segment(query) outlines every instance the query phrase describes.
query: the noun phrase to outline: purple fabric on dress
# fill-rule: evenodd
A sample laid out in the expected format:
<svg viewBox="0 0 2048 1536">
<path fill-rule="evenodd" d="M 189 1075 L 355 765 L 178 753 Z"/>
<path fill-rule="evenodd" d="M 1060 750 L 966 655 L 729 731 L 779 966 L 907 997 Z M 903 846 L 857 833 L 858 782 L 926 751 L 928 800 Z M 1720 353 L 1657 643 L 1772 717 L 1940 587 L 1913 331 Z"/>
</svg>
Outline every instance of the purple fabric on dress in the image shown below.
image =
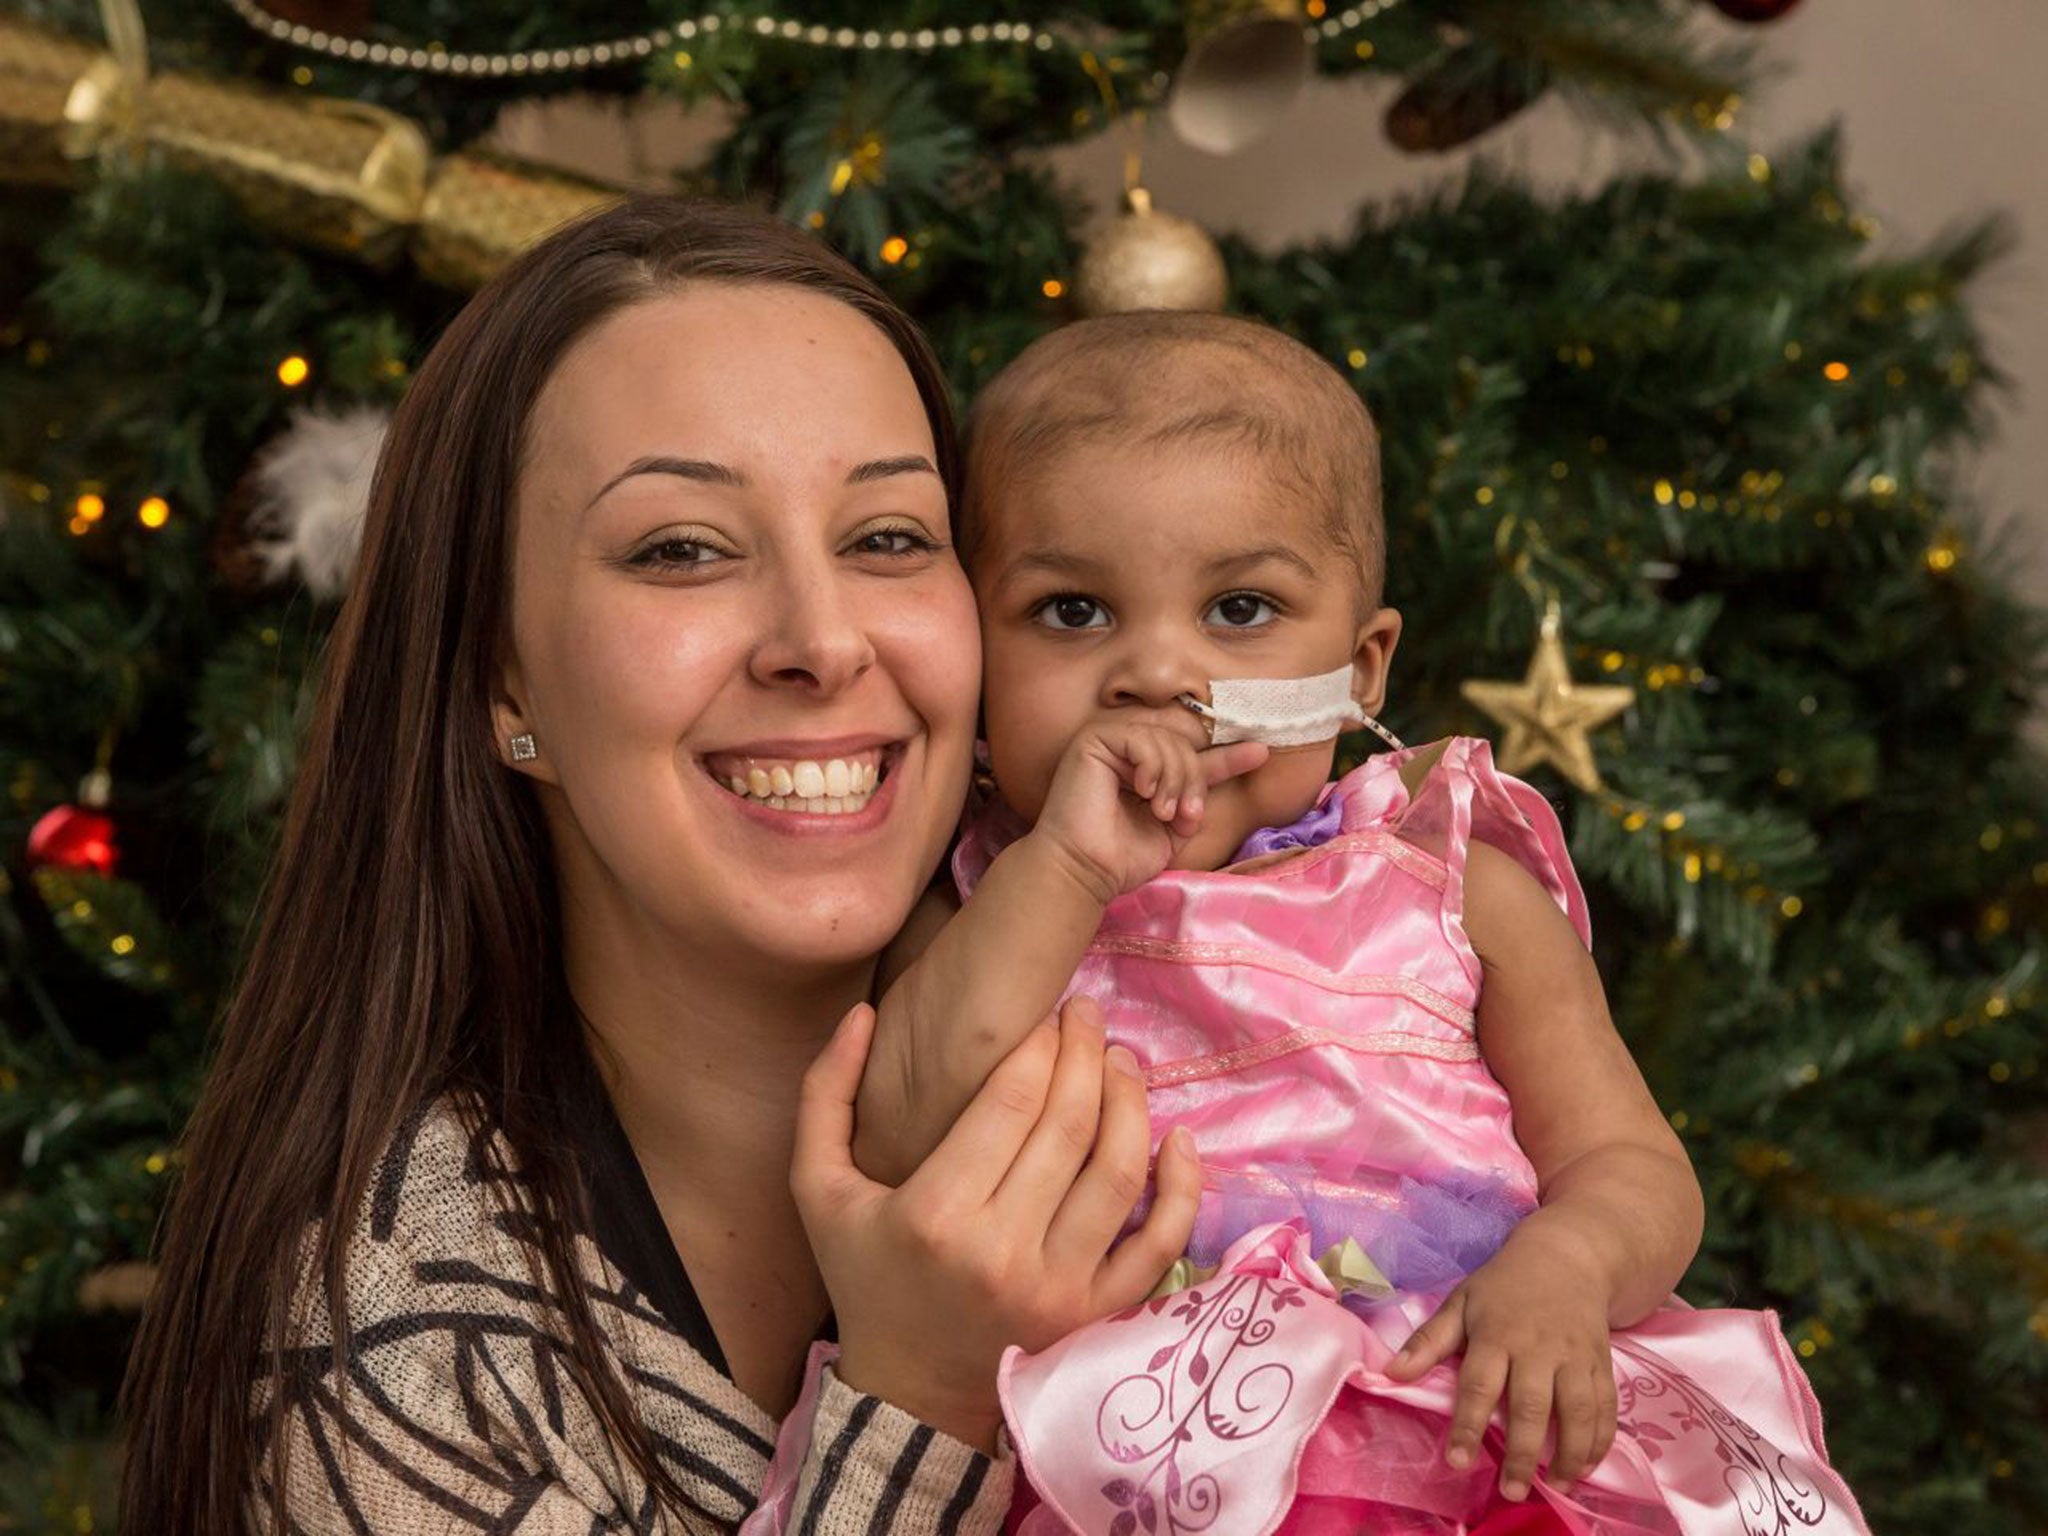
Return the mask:
<svg viewBox="0 0 2048 1536">
<path fill-rule="evenodd" d="M 1342 827 L 1342 808 L 1336 797 L 1326 792 L 1320 802 L 1288 826 L 1260 828 L 1247 838 L 1232 859 L 1233 863 L 1277 852 L 1302 850 L 1317 847 L 1335 837 Z"/>
<path fill-rule="evenodd" d="M 1265 1190 L 1246 1188 L 1227 1178 L 1205 1197 L 1186 1252 L 1198 1264 L 1213 1264 L 1234 1239 L 1253 1227 L 1277 1221 L 1298 1220 L 1306 1224 L 1312 1253 L 1321 1253 L 1353 1237 L 1392 1284 L 1405 1291 L 1447 1291 L 1491 1258 L 1529 1208 L 1498 1180 L 1483 1174 L 1446 1170 L 1428 1182 L 1406 1177 L 1376 1182 L 1371 1192 L 1349 1190 L 1343 1182 L 1294 1177 L 1269 1169 Z"/>
</svg>

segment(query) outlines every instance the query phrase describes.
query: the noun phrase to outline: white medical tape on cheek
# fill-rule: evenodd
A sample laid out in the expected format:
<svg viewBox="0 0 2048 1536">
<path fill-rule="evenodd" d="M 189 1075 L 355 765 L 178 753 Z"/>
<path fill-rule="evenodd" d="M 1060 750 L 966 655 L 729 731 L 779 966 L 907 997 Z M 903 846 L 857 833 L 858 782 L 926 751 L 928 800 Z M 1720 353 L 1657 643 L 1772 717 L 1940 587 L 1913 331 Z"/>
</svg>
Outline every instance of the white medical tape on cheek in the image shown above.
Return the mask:
<svg viewBox="0 0 2048 1536">
<path fill-rule="evenodd" d="M 1212 741 L 1218 745 L 1240 741 L 1256 741 L 1277 747 L 1307 745 L 1333 739 L 1347 729 L 1370 720 L 1350 696 L 1354 670 L 1348 665 L 1318 676 L 1292 679 L 1217 679 L 1210 682 L 1210 702 L 1205 704 L 1184 693 L 1179 701 L 1210 722 Z"/>
</svg>

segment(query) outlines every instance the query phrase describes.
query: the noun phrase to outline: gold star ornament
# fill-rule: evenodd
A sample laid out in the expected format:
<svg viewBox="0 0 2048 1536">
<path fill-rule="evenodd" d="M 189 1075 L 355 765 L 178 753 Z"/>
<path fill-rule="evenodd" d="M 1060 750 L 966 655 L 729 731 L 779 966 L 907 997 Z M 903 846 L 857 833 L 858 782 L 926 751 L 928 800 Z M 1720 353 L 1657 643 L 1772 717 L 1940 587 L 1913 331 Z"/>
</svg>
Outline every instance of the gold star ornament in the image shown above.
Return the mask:
<svg viewBox="0 0 2048 1536">
<path fill-rule="evenodd" d="M 1460 685 L 1463 696 L 1506 730 L 1499 757 L 1501 770 L 1515 775 L 1547 762 L 1580 790 L 1593 793 L 1602 787 L 1588 734 L 1633 704 L 1634 690 L 1624 686 L 1575 684 L 1570 675 L 1562 641 L 1559 607 L 1554 599 L 1547 605 L 1526 676 L 1521 681 L 1469 680 Z"/>
</svg>

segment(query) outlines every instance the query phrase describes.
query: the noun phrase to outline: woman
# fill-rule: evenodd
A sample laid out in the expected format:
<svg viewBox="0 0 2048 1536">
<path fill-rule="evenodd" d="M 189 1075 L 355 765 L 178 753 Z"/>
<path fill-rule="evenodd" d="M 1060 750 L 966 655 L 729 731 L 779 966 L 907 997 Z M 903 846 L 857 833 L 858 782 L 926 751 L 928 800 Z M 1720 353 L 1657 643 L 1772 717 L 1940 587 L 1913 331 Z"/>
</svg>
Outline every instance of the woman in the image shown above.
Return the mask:
<svg viewBox="0 0 2048 1536">
<path fill-rule="evenodd" d="M 564 231 L 522 259 L 460 314 L 415 379 L 381 458 L 355 589 L 338 622 L 264 917 L 199 1111 L 126 1395 L 133 1428 L 123 1515 L 131 1532 L 727 1530 L 754 1506 L 782 1414 L 781 1508 L 801 1531 L 995 1531 L 1012 1475 L 995 1451 L 994 1364 L 1006 1343 L 1035 1346 L 1142 1295 L 1184 1243 L 1196 1199 L 1193 1167 L 1169 1157 L 1146 1225 L 1110 1253 L 1145 1178 L 1146 1126 L 1140 1081 L 1081 1006 L 1012 1054 L 924 1168 L 895 1191 L 862 1180 L 848 1154 L 875 962 L 944 852 L 966 786 L 978 675 L 973 605 L 947 536 L 955 448 L 942 377 L 913 325 L 865 278 L 784 225 L 731 209 L 640 199 Z"/>
</svg>

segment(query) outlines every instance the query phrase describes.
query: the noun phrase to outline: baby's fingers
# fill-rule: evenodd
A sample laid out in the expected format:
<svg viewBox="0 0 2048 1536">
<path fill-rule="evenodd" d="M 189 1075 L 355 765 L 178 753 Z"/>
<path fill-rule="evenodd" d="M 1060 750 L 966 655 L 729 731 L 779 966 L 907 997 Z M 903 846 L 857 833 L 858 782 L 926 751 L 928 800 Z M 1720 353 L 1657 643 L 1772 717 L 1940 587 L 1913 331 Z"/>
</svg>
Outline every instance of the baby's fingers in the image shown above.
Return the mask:
<svg viewBox="0 0 2048 1536">
<path fill-rule="evenodd" d="M 1194 770 L 1194 752 L 1185 741 L 1166 741 L 1159 742 L 1159 788 L 1153 792 L 1153 815 L 1168 823 L 1179 817 L 1199 781 Z M 1200 807 L 1200 795 L 1196 795 L 1196 807 Z"/>
<path fill-rule="evenodd" d="M 1159 782 L 1151 798 L 1151 808 L 1160 821 L 1174 825 L 1186 816 L 1200 817 L 1202 783 L 1195 747 L 1170 733 L 1160 732 L 1153 738 L 1161 765 Z"/>
<path fill-rule="evenodd" d="M 1548 1476 L 1555 1485 L 1567 1485 L 1584 1475 L 1598 1458 L 1593 1449 L 1599 1422 L 1599 1405 L 1592 1374 L 1581 1366 L 1569 1364 L 1559 1369 L 1555 1380 L 1556 1444 L 1548 1465 Z"/>
<path fill-rule="evenodd" d="M 1198 754 L 1203 782 L 1211 786 L 1253 771 L 1262 766 L 1270 755 L 1270 749 L 1265 743 L 1246 741 L 1209 748 Z"/>
<path fill-rule="evenodd" d="M 1181 744 L 1186 753 L 1185 778 L 1178 813 L 1174 819 L 1174 831 L 1181 837 L 1192 837 L 1199 832 L 1208 789 L 1261 767 L 1270 755 L 1270 749 L 1262 743 L 1240 742 L 1219 747 L 1197 750 L 1189 745 Z"/>
<path fill-rule="evenodd" d="M 1446 1443 L 1446 1461 L 1455 1468 L 1470 1466 L 1478 1453 L 1486 1428 L 1508 1379 L 1508 1359 L 1497 1350 L 1482 1346 L 1467 1351 L 1459 1371 L 1452 1424 Z"/>
<path fill-rule="evenodd" d="M 1587 1471 L 1597 1466 L 1610 1449 L 1616 1434 L 1618 1412 L 1617 1395 L 1610 1354 L 1604 1349 L 1592 1375 L 1596 1408 L 1595 1429 L 1587 1461 Z"/>
<path fill-rule="evenodd" d="M 1499 1487 L 1503 1497 L 1513 1502 L 1525 1498 L 1530 1489 L 1549 1424 L 1556 1384 L 1556 1370 L 1553 1365 L 1516 1361 L 1509 1372 L 1508 1387 L 1509 1408 L 1505 1451 Z"/>
<path fill-rule="evenodd" d="M 1127 785 L 1138 798 L 1150 801 L 1157 795 L 1161 787 L 1163 766 L 1160 740 L 1156 733 L 1138 730 L 1128 733 L 1121 743 L 1121 754 L 1128 766 Z"/>
<path fill-rule="evenodd" d="M 1396 1380 L 1405 1381 L 1415 1380 L 1444 1359 L 1458 1351 L 1465 1342 L 1464 1317 L 1465 1293 L 1461 1288 L 1453 1291 L 1433 1316 L 1412 1335 L 1386 1367 L 1386 1374 Z"/>
</svg>

